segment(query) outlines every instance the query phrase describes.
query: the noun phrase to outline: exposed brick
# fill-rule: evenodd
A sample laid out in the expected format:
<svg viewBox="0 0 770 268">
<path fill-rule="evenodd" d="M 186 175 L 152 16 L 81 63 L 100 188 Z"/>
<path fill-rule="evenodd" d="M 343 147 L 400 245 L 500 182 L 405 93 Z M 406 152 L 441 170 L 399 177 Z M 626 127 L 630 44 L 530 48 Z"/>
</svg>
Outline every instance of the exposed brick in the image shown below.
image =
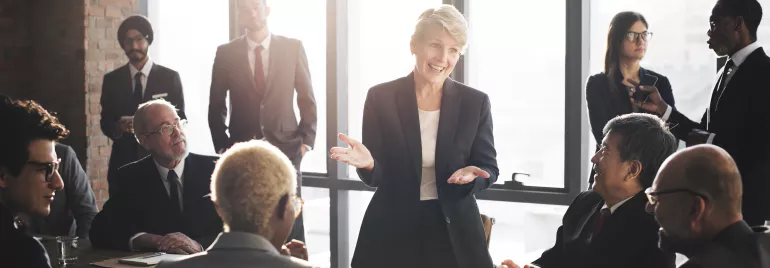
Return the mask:
<svg viewBox="0 0 770 268">
<path fill-rule="evenodd" d="M 120 7 L 115 5 L 108 5 L 110 6 L 106 6 L 105 16 L 108 18 L 118 18 L 118 19 L 123 17 L 123 13 Z"/>
<path fill-rule="evenodd" d="M 104 17 L 105 15 L 105 8 L 102 6 L 97 5 L 93 5 L 88 8 L 88 14 L 89 16 L 98 17 Z"/>
</svg>

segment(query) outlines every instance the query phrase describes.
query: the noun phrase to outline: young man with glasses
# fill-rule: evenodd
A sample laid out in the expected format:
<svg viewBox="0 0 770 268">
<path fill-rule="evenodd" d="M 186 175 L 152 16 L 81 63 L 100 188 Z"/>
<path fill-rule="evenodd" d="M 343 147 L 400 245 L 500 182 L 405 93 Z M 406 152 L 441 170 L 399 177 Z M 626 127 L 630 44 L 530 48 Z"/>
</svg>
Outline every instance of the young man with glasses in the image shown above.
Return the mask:
<svg viewBox="0 0 770 268">
<path fill-rule="evenodd" d="M 614 268 L 675 268 L 674 253 L 664 253 L 657 246 L 657 234 L 659 227 L 654 218 L 645 211 L 647 199 L 643 190 L 651 185 L 659 167 L 667 157 L 676 151 L 678 144 L 676 139 L 668 130 L 664 122 L 654 115 L 637 113 L 632 113 L 616 117 L 608 122 L 604 128 L 604 136 L 601 147 L 592 158 L 596 175 L 594 188 L 578 195 L 565 213 L 562 225 L 558 230 L 555 245 L 544 252 L 540 258 L 532 262 L 542 268 L 575 267 Z M 519 267 L 509 260 L 502 264 L 508 268 Z"/>
<path fill-rule="evenodd" d="M 109 192 L 112 196 L 116 190 L 114 183 L 118 168 L 146 156 L 147 152 L 138 144 L 135 138 L 132 117 L 140 104 L 153 99 L 165 99 L 177 107 L 180 118 L 185 119 L 184 104 L 184 98 L 180 76 L 177 72 L 153 62 L 148 53 L 149 47 L 153 43 L 154 35 L 150 22 L 144 16 L 132 16 L 125 19 L 118 28 L 117 38 L 118 43 L 130 61 L 125 65 L 104 75 L 101 99 L 101 118 L 100 122 L 102 131 L 106 136 L 113 140 L 112 150 L 109 162 L 107 179 L 109 184 Z"/>
<path fill-rule="evenodd" d="M 645 191 L 648 198 L 647 210 L 654 215 L 661 227 L 659 234 L 659 245 L 661 250 L 672 253 L 676 252 L 686 255 L 689 261 L 681 267 L 693 268 L 704 267 L 770 267 L 770 235 L 765 227 L 754 230 L 744 221 L 741 213 L 742 187 L 741 176 L 734 160 L 724 149 L 711 145 L 699 145 L 676 153 L 664 162 L 652 186 Z"/>
<path fill-rule="evenodd" d="M 90 238 L 94 246 L 121 250 L 140 250 L 159 251 L 180 254 L 190 254 L 200 252 L 210 245 L 222 228 L 222 223 L 217 215 L 210 197 L 210 179 L 217 157 L 206 156 L 189 153 L 184 128 L 186 120 L 180 118 L 172 104 L 164 100 L 153 100 L 139 106 L 133 118 L 136 138 L 141 146 L 149 152 L 149 156 L 120 168 L 117 173 L 117 178 L 114 182 L 118 187 L 116 191 L 93 221 Z"/>
<path fill-rule="evenodd" d="M 672 126 L 672 132 L 680 139 L 686 141 L 688 146 L 700 144 L 714 144 L 724 149 L 734 158 L 741 173 L 745 187 L 742 210 L 744 218 L 750 225 L 760 225 L 770 218 L 770 185 L 767 181 L 770 175 L 770 127 L 770 114 L 767 110 L 767 101 L 770 97 L 770 59 L 757 40 L 757 31 L 762 18 L 762 8 L 756 0 L 719 0 L 713 8 L 709 21 L 708 44 L 718 57 L 728 57 L 725 66 L 719 71 L 711 97 L 710 105 L 699 121 L 692 121 L 672 107 L 661 97 L 657 88 L 642 86 L 641 90 L 650 92 L 648 100 L 643 103 L 634 101 L 639 107 L 657 114 Z"/>
<path fill-rule="evenodd" d="M 53 116 L 33 101 L 13 101 L 5 97 L 0 102 L 0 125 L 4 128 L 0 133 L 0 190 L 0 267 L 50 267 L 50 262 L 43 246 L 25 232 L 25 223 L 19 219 L 34 215 L 45 216 L 50 213 L 50 206 L 54 199 L 55 191 L 63 188 L 63 182 L 58 172 L 59 160 L 55 151 L 55 143 L 68 135 L 68 130 Z"/>
<path fill-rule="evenodd" d="M 296 219 L 301 213 L 303 202 L 297 195 L 296 189 L 297 185 L 296 172 L 289 159 L 279 149 L 265 141 L 252 140 L 244 143 L 237 143 L 222 155 L 222 159 L 217 163 L 211 184 L 212 198 L 216 204 L 217 210 L 224 223 L 224 230 L 206 253 L 197 254 L 186 259 L 168 263 L 160 263 L 157 267 L 163 268 L 232 267 L 258 267 L 270 268 L 275 267 L 298 268 L 312 267 L 308 262 L 307 251 L 302 243 L 296 240 L 284 245 Z"/>
</svg>

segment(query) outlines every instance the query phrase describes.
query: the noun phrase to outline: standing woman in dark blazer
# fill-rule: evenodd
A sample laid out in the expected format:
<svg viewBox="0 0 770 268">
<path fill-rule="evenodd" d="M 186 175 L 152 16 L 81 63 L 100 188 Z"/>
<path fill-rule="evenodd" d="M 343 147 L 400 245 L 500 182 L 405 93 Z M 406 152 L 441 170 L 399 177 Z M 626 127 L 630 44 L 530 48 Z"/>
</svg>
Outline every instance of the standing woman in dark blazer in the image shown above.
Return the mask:
<svg viewBox="0 0 770 268">
<path fill-rule="evenodd" d="M 363 144 L 340 133 L 339 138 L 350 146 L 346 148 L 336 147 L 331 149 L 331 158 L 356 167 L 361 180 L 368 185 L 377 188 L 364 216 L 351 266 L 355 268 L 388 267 L 421 267 L 490 268 L 494 266 L 488 251 L 479 211 L 474 194 L 487 188 L 496 181 L 499 172 L 496 161 L 489 99 L 487 94 L 452 80 L 449 76 L 466 46 L 467 34 L 467 22 L 461 13 L 451 5 L 443 5 L 435 9 L 428 9 L 420 15 L 410 43 L 411 52 L 416 60 L 414 71 L 407 76 L 375 86 L 368 91 L 363 114 Z"/>
<path fill-rule="evenodd" d="M 589 77 L 586 86 L 586 96 L 591 130 L 597 145 L 597 152 L 602 141 L 604 127 L 609 120 L 617 116 L 634 112 L 644 112 L 633 106 L 629 98 L 630 90 L 634 86 L 629 80 L 635 81 L 642 85 L 653 85 L 658 88 L 663 99 L 673 107 L 675 102 L 670 82 L 667 77 L 655 72 L 643 68 L 639 65 L 646 52 L 652 33 L 648 31 L 648 23 L 642 14 L 630 11 L 617 13 L 612 20 L 609 29 L 607 39 L 607 47 L 603 72 Z M 590 188 L 594 182 L 594 172 L 592 169 L 589 179 Z"/>
</svg>

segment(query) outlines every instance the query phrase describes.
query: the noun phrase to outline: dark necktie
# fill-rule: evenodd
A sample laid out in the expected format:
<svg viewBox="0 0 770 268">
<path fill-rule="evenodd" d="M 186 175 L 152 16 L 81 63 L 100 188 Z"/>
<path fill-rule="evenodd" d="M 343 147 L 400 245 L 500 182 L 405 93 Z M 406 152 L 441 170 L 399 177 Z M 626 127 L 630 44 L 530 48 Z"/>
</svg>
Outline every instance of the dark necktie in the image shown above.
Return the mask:
<svg viewBox="0 0 770 268">
<path fill-rule="evenodd" d="M 136 105 L 136 107 L 143 103 L 143 89 L 141 81 L 141 78 L 143 74 L 139 72 L 135 74 L 134 79 L 134 90 L 132 99 Z"/>
<path fill-rule="evenodd" d="M 727 79 L 728 75 L 733 71 L 734 67 L 734 62 L 730 58 L 726 63 L 724 67 L 717 86 L 714 91 L 711 102 L 714 109 L 718 102 L 721 95 L 722 95 L 727 83 Z"/>
<path fill-rule="evenodd" d="M 594 224 L 594 235 L 598 234 L 601 230 L 604 223 L 610 216 L 611 212 L 610 208 L 604 208 L 600 211 L 599 215 Z"/>
<path fill-rule="evenodd" d="M 254 76 L 256 89 L 259 94 L 264 94 L 265 90 L 265 77 L 263 67 L 261 54 L 263 50 L 263 48 L 260 44 L 255 50 Z"/>
<path fill-rule="evenodd" d="M 172 206 L 176 211 L 181 213 L 180 199 L 179 194 L 178 186 L 180 183 L 178 175 L 176 174 L 174 170 L 169 170 L 168 176 L 167 177 L 170 187 L 170 198 L 172 205 Z"/>
</svg>

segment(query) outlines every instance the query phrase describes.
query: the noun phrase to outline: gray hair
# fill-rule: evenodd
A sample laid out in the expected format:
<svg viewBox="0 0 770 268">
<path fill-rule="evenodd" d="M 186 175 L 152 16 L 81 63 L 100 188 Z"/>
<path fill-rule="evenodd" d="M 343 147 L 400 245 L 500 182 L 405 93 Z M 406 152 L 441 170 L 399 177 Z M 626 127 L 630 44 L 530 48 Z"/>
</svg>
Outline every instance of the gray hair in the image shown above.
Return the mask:
<svg viewBox="0 0 770 268">
<path fill-rule="evenodd" d="M 619 156 L 622 161 L 639 161 L 643 167 L 638 179 L 643 189 L 650 187 L 659 169 L 665 160 L 677 150 L 678 146 L 678 141 L 670 131 L 664 122 L 656 116 L 642 113 L 633 113 L 618 116 L 610 120 L 604 127 L 603 132 L 605 136 L 610 132 L 621 135 L 618 145 Z"/>
<path fill-rule="evenodd" d="M 136 138 L 139 142 L 139 135 L 145 134 L 149 132 L 149 126 L 147 125 L 148 113 L 149 107 L 156 105 L 164 105 L 176 112 L 178 111 L 174 105 L 167 101 L 163 99 L 156 99 L 144 103 L 139 106 L 133 118 L 134 131 L 136 134 Z"/>
<path fill-rule="evenodd" d="M 230 149 L 225 152 L 217 163 L 213 174 L 211 184 L 212 200 L 217 204 L 221 218 L 229 231 L 238 231 L 255 233 L 265 236 L 270 236 L 273 232 L 269 223 L 281 199 L 288 195 L 296 194 L 296 171 L 287 156 L 274 146 L 267 142 L 259 140 L 250 141 L 236 144 Z"/>
<path fill-rule="evenodd" d="M 439 26 L 448 31 L 451 36 L 460 44 L 460 52 L 463 53 L 467 47 L 468 31 L 468 23 L 461 12 L 451 5 L 445 4 L 435 8 L 430 8 L 423 12 L 419 17 L 413 34 L 411 38 L 412 42 L 423 39 L 427 34 L 435 29 L 435 26 Z"/>
</svg>

